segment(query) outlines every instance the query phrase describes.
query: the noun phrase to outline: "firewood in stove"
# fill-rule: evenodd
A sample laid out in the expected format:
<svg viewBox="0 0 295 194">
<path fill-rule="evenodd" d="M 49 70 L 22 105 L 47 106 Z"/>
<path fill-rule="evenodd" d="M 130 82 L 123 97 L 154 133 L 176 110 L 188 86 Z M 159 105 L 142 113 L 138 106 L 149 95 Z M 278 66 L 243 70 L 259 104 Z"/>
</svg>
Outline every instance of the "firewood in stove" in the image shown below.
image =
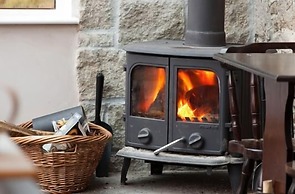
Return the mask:
<svg viewBox="0 0 295 194">
<path fill-rule="evenodd" d="M 156 98 L 149 108 L 148 112 L 157 111 L 159 111 L 164 112 L 165 110 L 165 99 L 166 95 L 165 94 L 165 90 L 163 89 L 159 91 Z"/>
<path fill-rule="evenodd" d="M 139 112 L 132 114 L 135 116 L 137 116 L 149 118 L 160 119 L 164 119 L 164 112 L 155 110 L 147 112 Z"/>
<path fill-rule="evenodd" d="M 150 118 L 163 119 L 164 119 L 164 112 L 159 110 L 150 110 L 148 114 Z"/>
<path fill-rule="evenodd" d="M 200 111 L 200 109 L 204 110 L 209 109 L 206 111 L 215 112 L 218 110 L 218 106 L 219 92 L 218 86 L 214 85 L 201 85 L 203 86 L 198 86 L 186 92 L 185 97 L 186 101 L 187 101 L 190 108 L 195 111 L 195 110 Z"/>
</svg>

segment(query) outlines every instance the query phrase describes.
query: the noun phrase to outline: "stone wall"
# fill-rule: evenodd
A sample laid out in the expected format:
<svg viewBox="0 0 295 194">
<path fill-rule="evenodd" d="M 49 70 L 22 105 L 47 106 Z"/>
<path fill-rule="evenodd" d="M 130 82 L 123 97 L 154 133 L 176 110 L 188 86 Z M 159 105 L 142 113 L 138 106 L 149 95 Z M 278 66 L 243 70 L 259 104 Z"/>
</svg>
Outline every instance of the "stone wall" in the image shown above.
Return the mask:
<svg viewBox="0 0 295 194">
<path fill-rule="evenodd" d="M 103 105 L 101 115 L 103 120 L 111 125 L 114 131 L 113 148 L 114 153 L 124 146 L 124 120 L 123 122 L 125 87 L 125 73 L 122 68 L 125 62 L 125 53 L 123 46 L 132 42 L 145 41 L 159 39 L 183 39 L 185 26 L 186 4 L 186 0 L 85 0 L 80 0 L 80 7 L 79 49 L 77 51 L 77 77 L 81 104 L 86 108 L 87 115 L 90 120 L 94 119 L 95 96 L 95 77 L 98 72 L 102 72 L 105 76 L 105 84 L 103 97 Z M 225 29 L 228 43 L 239 43 L 243 44 L 252 42 L 275 41 L 291 41 L 295 39 L 294 30 L 295 14 L 294 10 L 295 6 L 292 0 L 279 1 L 275 0 L 226 0 Z M 120 170 L 122 164 L 118 157 L 112 157 L 112 170 Z"/>
<path fill-rule="evenodd" d="M 295 41 L 295 11 L 294 13 L 295 7 L 295 2 L 291 0 L 280 1 L 278 0 L 271 0 L 263 1 L 265 0 L 260 0 L 254 3 L 258 6 L 255 6 L 254 13 L 252 17 L 254 29 L 253 33 L 255 38 L 254 40 L 257 42 L 270 41 Z"/>
</svg>

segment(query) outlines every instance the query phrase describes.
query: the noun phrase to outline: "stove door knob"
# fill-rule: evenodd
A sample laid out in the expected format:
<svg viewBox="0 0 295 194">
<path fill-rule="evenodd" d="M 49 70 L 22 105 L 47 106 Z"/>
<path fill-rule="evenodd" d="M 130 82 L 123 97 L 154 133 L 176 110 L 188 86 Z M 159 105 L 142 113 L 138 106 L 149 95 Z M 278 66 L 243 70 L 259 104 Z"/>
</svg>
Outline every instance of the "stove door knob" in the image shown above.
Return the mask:
<svg viewBox="0 0 295 194">
<path fill-rule="evenodd" d="M 204 141 L 202 137 L 199 133 L 195 133 L 191 134 L 189 138 L 188 143 L 190 146 L 191 147 L 195 149 L 200 149 L 203 145 Z"/>
<path fill-rule="evenodd" d="M 138 132 L 138 136 L 137 136 L 139 140 L 141 143 L 146 144 L 150 143 L 150 142 L 152 138 L 152 136 L 150 130 L 148 128 L 144 128 L 142 129 Z"/>
</svg>

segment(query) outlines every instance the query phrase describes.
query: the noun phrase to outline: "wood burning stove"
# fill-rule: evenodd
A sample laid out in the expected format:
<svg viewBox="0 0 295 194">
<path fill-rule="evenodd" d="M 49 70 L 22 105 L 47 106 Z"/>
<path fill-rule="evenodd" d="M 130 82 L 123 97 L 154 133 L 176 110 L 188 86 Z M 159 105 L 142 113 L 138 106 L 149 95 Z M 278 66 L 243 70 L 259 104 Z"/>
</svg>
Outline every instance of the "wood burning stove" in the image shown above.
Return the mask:
<svg viewBox="0 0 295 194">
<path fill-rule="evenodd" d="M 219 63 L 211 58 L 218 48 L 220 50 L 224 49 L 215 47 L 213 50 L 203 50 L 203 54 L 200 52 L 202 48 L 187 47 L 180 44 L 182 42 L 168 41 L 157 42 L 141 43 L 130 45 L 125 48 L 127 50 L 126 83 L 126 145 L 139 148 L 152 149 L 157 149 L 183 137 L 183 140 L 176 143 L 167 149 L 168 151 L 186 153 L 214 155 L 222 155 L 225 153 L 227 144 L 227 133 L 226 124 L 228 121 L 228 112 L 226 71 Z"/>
<path fill-rule="evenodd" d="M 124 157 L 121 179 L 121 184 L 126 182 L 126 176 L 130 163 L 130 158 L 141 159 L 152 163 L 151 174 L 161 174 L 163 164 L 179 164 L 214 167 L 223 165 L 240 164 L 244 161 L 240 158 L 234 158 L 227 154 L 227 146 L 229 138 L 228 129 L 230 127 L 228 109 L 227 70 L 212 58 L 214 54 L 225 52 L 228 47 L 225 43 L 224 22 L 224 0 L 188 0 L 188 14 L 185 41 L 160 40 L 156 41 L 135 43 L 125 47 L 127 54 L 126 77 L 126 94 L 125 137 L 126 147 L 120 150 L 116 155 Z M 231 179 L 238 182 L 238 178 L 232 176 Z M 236 175 L 241 173 L 238 168 Z"/>
</svg>

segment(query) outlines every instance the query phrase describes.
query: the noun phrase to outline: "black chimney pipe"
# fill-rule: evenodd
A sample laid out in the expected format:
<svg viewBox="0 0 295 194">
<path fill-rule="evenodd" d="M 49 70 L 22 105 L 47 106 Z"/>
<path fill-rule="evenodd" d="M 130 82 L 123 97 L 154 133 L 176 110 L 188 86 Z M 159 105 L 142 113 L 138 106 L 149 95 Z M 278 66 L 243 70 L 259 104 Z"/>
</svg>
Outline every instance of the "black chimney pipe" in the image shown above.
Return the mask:
<svg viewBox="0 0 295 194">
<path fill-rule="evenodd" d="M 204 47 L 214 47 L 225 46 L 224 18 L 225 12 L 225 0 L 188 0 L 188 12 L 186 25 L 185 42 L 186 45 L 190 45 Z"/>
</svg>

